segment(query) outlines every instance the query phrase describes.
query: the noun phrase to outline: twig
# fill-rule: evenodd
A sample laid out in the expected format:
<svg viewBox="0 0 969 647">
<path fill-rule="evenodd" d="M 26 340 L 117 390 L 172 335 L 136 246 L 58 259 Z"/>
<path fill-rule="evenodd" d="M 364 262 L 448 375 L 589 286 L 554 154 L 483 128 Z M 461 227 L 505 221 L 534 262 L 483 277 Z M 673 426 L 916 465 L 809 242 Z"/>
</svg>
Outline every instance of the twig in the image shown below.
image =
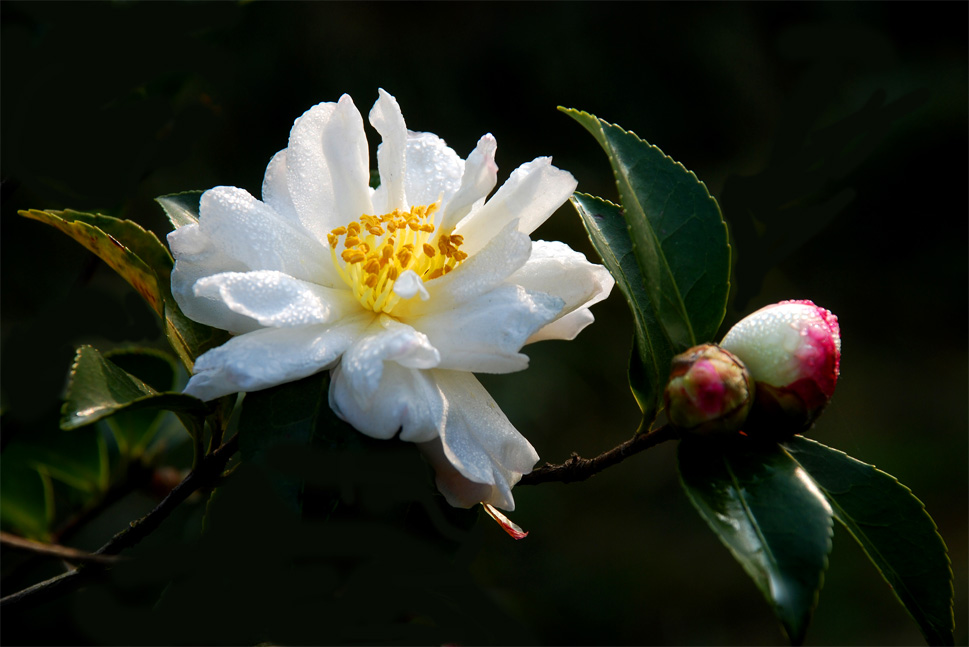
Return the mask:
<svg viewBox="0 0 969 647">
<path fill-rule="evenodd" d="M 638 433 L 618 446 L 591 459 L 582 458 L 574 452 L 564 463 L 557 465 L 545 465 L 523 476 L 517 485 L 533 485 L 546 482 L 559 482 L 568 483 L 585 480 L 601 471 L 618 463 L 633 455 L 666 441 L 678 438 L 678 431 L 667 425 L 647 433 Z"/>
<path fill-rule="evenodd" d="M 9 533 L 0 531 L 0 545 L 7 547 L 32 553 L 36 555 L 60 559 L 70 562 L 85 563 L 90 562 L 108 564 L 118 561 L 118 557 L 109 555 L 97 555 L 63 545 L 46 543 L 28 539 Z"/>
<path fill-rule="evenodd" d="M 113 556 L 125 549 L 135 545 L 155 530 L 171 513 L 180 504 L 196 491 L 217 481 L 229 460 L 238 449 L 238 436 L 234 436 L 230 440 L 199 462 L 198 466 L 157 505 L 154 509 L 141 519 L 131 523 L 129 527 L 118 533 L 93 554 L 100 556 Z M 70 592 L 103 572 L 106 565 L 100 562 L 89 562 L 72 571 L 44 581 L 0 599 L 0 607 L 9 608 L 29 604 L 34 605 Z"/>
</svg>

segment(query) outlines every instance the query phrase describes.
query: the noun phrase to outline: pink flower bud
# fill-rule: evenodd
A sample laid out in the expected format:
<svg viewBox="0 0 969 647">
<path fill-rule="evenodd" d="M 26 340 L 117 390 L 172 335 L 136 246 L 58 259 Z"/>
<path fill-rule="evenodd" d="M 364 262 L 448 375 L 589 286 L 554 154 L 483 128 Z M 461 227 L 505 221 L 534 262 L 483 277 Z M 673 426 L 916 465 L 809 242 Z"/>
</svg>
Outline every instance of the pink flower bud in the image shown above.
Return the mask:
<svg viewBox="0 0 969 647">
<path fill-rule="evenodd" d="M 741 361 L 733 354 L 713 344 L 705 344 L 691 348 L 673 358 L 670 380 L 664 393 L 664 400 L 668 417 L 672 425 L 682 430 L 702 435 L 731 433 L 739 430 L 747 416 L 753 401 L 753 384 L 749 374 Z"/>
<path fill-rule="evenodd" d="M 841 348 L 840 329 L 835 315 L 807 300 L 792 300 L 766 306 L 743 319 L 730 329 L 720 344 L 744 361 L 756 384 L 755 403 L 745 430 L 754 433 L 763 432 L 778 438 L 806 431 L 824 408 L 834 391 L 839 374 Z"/>
</svg>

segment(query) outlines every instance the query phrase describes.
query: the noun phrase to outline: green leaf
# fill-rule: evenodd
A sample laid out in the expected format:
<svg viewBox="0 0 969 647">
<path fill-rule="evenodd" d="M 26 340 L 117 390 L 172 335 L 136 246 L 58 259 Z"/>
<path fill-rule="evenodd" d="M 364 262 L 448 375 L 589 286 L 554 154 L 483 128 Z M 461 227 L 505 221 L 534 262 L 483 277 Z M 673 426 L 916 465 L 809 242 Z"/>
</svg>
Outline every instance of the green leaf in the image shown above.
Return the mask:
<svg viewBox="0 0 969 647">
<path fill-rule="evenodd" d="M 763 593 L 793 643 L 799 644 L 803 639 L 818 597 L 832 544 L 832 511 L 825 499 L 799 465 L 776 444 L 756 444 L 745 439 L 724 443 L 686 437 L 679 446 L 678 461 L 681 482 L 693 505 Z"/>
<path fill-rule="evenodd" d="M 953 590 L 953 576 L 947 550 L 934 522 L 911 491 L 890 475 L 834 449 L 797 435 L 785 445 L 787 452 L 811 477 L 829 501 L 835 517 L 858 542 L 901 602 L 916 621 L 929 644 L 954 644 Z"/>
<path fill-rule="evenodd" d="M 600 198 L 576 192 L 570 200 L 578 212 L 592 243 L 606 267 L 614 277 L 634 316 L 635 343 L 630 362 L 630 384 L 645 418 L 651 422 L 659 408 L 666 382 L 669 378 L 671 361 L 674 352 L 662 326 L 657 320 L 644 286 L 643 277 L 634 255 L 628 229 L 620 207 Z"/>
<path fill-rule="evenodd" d="M 699 343 L 713 340 L 725 315 L 729 284 L 730 254 L 726 227 L 716 201 L 694 174 L 636 135 L 585 112 L 559 108 L 589 130 L 605 151 L 613 169 L 635 257 L 641 271 L 646 295 L 675 352 L 680 352 Z"/>
<path fill-rule="evenodd" d="M 107 216 L 70 211 L 45 211 L 32 209 L 18 212 L 24 216 L 51 225 L 74 239 L 103 260 L 133 287 L 161 317 L 164 312 L 164 297 L 173 262 L 167 250 L 152 232 L 146 231 L 139 225 L 129 220 L 121 220 Z"/>
<path fill-rule="evenodd" d="M 187 394 L 170 392 L 160 393 L 102 356 L 97 350 L 89 346 L 83 346 L 78 349 L 71 371 L 66 400 L 62 408 L 61 428 L 67 430 L 84 426 L 122 411 L 129 411 L 147 408 L 171 410 L 179 414 L 202 418 L 209 412 L 208 406 L 200 400 Z"/>
<path fill-rule="evenodd" d="M 155 199 L 163 209 L 172 225 L 176 229 L 185 225 L 197 223 L 199 218 L 199 204 L 202 191 L 187 191 L 178 193 L 160 196 Z"/>
<path fill-rule="evenodd" d="M 49 527 L 53 517 L 53 497 L 50 479 L 36 470 L 11 459 L 6 451 L 0 457 L 0 527 L 25 537 L 45 541 L 49 539 Z"/>
<path fill-rule="evenodd" d="M 110 470 L 107 446 L 103 435 L 97 428 L 91 427 L 68 434 L 56 429 L 48 431 L 34 431 L 27 440 L 16 440 L 3 450 L 3 466 L 17 465 L 36 470 L 81 492 L 92 495 L 105 491 L 109 486 Z"/>
<path fill-rule="evenodd" d="M 196 322 L 185 316 L 172 295 L 170 285 L 173 260 L 167 249 L 152 232 L 146 231 L 136 223 L 107 216 L 70 211 L 52 211 L 31 210 L 18 212 L 23 216 L 40 221 L 55 227 L 75 239 L 103 260 L 133 286 L 165 322 L 166 336 L 184 366 L 191 372 L 196 356 L 227 341 L 229 333 Z M 159 200 L 171 219 L 181 219 L 181 224 L 189 224 L 184 220 L 190 216 L 191 193 L 163 196 Z M 179 205 L 185 209 L 179 211 Z"/>
<path fill-rule="evenodd" d="M 155 439 L 166 417 L 164 410 L 152 408 L 137 408 L 121 410 L 106 419 L 105 423 L 112 432 L 121 454 L 130 458 L 137 458 L 142 456 Z M 166 353 L 146 348 L 109 351 L 103 357 L 130 375 L 137 378 L 157 392 L 171 392 L 176 386 L 176 365 L 174 359 Z"/>
</svg>

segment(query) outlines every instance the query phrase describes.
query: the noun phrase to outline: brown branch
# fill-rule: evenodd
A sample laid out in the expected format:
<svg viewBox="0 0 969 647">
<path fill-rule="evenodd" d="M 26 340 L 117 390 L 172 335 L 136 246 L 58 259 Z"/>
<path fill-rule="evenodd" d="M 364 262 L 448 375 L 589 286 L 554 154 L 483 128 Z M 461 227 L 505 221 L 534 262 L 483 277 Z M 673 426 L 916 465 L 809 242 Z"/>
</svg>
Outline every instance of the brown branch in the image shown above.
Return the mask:
<svg viewBox="0 0 969 647">
<path fill-rule="evenodd" d="M 90 553 L 63 545 L 46 543 L 28 539 L 6 532 L 0 531 L 0 546 L 11 548 L 32 553 L 36 555 L 60 559 L 71 562 L 83 563 L 90 562 L 108 564 L 117 561 L 117 556 L 99 555 Z"/>
<path fill-rule="evenodd" d="M 150 534 L 183 502 L 194 492 L 217 482 L 230 459 L 238 449 L 238 436 L 236 435 L 208 456 L 151 511 L 144 517 L 132 523 L 96 551 L 94 555 L 110 558 L 125 549 L 135 545 Z M 87 562 L 74 570 L 44 581 L 0 599 L 0 607 L 9 608 L 28 604 L 34 605 L 70 592 L 101 574 L 107 565 L 101 562 Z"/>
<path fill-rule="evenodd" d="M 633 455 L 666 441 L 679 438 L 679 433 L 670 426 L 666 425 L 648 433 L 638 433 L 618 446 L 591 459 L 582 458 L 574 452 L 564 463 L 557 465 L 546 464 L 523 476 L 517 485 L 533 485 L 546 482 L 559 482 L 568 483 L 585 480 L 609 467 L 615 465 Z"/>
</svg>

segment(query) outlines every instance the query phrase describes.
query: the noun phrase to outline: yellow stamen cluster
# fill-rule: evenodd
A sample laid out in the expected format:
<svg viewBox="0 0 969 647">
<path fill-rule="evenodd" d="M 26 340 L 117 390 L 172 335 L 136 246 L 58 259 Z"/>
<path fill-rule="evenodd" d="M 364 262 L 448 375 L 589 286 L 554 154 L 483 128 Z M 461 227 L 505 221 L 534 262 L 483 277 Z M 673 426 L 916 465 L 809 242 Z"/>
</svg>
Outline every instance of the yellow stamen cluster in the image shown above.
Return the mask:
<svg viewBox="0 0 969 647">
<path fill-rule="evenodd" d="M 438 207 L 437 203 L 426 206 L 414 206 L 407 212 L 397 209 L 385 215 L 362 215 L 358 220 L 332 230 L 327 236 L 333 261 L 342 278 L 353 291 L 355 297 L 364 307 L 377 312 L 390 313 L 401 298 L 392 291 L 394 283 L 403 271 L 413 270 L 425 283 L 450 272 L 466 258 L 467 254 L 459 249 L 463 242 L 462 236 L 439 233 L 436 237 L 432 216 Z M 342 240 L 343 251 L 338 252 Z"/>
</svg>

